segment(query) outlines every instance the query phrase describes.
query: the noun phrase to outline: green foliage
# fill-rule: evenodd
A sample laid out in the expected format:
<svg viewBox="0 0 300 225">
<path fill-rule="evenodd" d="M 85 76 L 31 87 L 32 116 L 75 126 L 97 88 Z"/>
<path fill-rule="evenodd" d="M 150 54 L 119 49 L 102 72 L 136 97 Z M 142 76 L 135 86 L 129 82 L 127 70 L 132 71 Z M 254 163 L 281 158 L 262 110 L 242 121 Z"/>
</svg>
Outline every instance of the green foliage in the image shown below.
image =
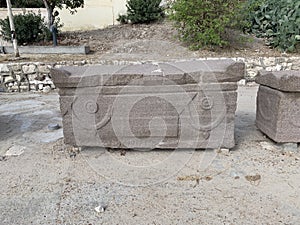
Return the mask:
<svg viewBox="0 0 300 225">
<path fill-rule="evenodd" d="M 12 0 L 11 3 L 13 8 L 43 8 L 44 6 L 44 4 L 42 0 Z M 6 8 L 6 0 L 0 0 L 0 7 Z"/>
<path fill-rule="evenodd" d="M 148 23 L 156 21 L 164 17 L 164 11 L 162 7 L 160 6 L 161 0 L 128 0 L 127 4 L 126 5 L 127 11 L 127 15 L 120 15 L 118 19 L 117 20 L 122 23 L 126 23 L 129 22 L 134 24 L 141 23 Z"/>
<path fill-rule="evenodd" d="M 44 5 L 42 0 L 13 0 L 12 3 L 12 7 L 15 8 L 44 8 Z"/>
<path fill-rule="evenodd" d="M 117 21 L 121 23 L 122 24 L 127 24 L 128 22 L 127 15 L 119 15 L 117 19 Z"/>
<path fill-rule="evenodd" d="M 242 28 L 246 31 L 254 34 L 259 37 L 267 38 L 271 46 L 276 47 L 284 51 L 290 52 L 295 51 L 299 48 L 300 40 L 299 41 L 300 33 L 300 0 L 248 0 L 243 10 L 244 14 L 244 21 L 248 21 L 248 23 L 243 24 Z"/>
<path fill-rule="evenodd" d="M 212 46 L 223 46 L 227 44 L 226 40 L 224 40 L 222 36 L 226 27 L 229 26 L 234 15 L 235 10 L 239 4 L 239 0 L 176 0 L 171 6 L 170 16 L 171 20 L 175 21 L 175 26 L 179 32 L 179 38 L 190 46 L 191 49 L 195 50 L 199 49 L 203 47 Z"/>
<path fill-rule="evenodd" d="M 56 16 L 53 14 L 55 13 L 54 10 L 56 7 L 60 9 L 64 8 L 68 9 L 71 14 L 73 14 L 77 12 L 76 9 L 80 7 L 84 7 L 84 0 L 41 0 L 43 1 L 48 13 L 48 22 L 47 24 L 49 29 L 53 24 Z"/>
<path fill-rule="evenodd" d="M 21 44 L 28 44 L 41 41 L 50 37 L 50 32 L 44 22 L 44 20 L 40 14 L 35 14 L 31 12 L 30 13 L 15 15 L 14 17 L 14 21 L 17 41 Z M 5 40 L 11 40 L 11 34 L 8 16 L 6 19 L 0 20 L 0 24 L 1 32 Z"/>
<path fill-rule="evenodd" d="M 76 12 L 76 8 L 79 8 L 84 6 L 84 0 L 42 0 L 47 3 L 47 5 L 54 9 L 55 7 L 59 7 L 57 8 L 62 9 L 64 7 L 70 11 L 71 13 L 75 13 Z"/>
</svg>

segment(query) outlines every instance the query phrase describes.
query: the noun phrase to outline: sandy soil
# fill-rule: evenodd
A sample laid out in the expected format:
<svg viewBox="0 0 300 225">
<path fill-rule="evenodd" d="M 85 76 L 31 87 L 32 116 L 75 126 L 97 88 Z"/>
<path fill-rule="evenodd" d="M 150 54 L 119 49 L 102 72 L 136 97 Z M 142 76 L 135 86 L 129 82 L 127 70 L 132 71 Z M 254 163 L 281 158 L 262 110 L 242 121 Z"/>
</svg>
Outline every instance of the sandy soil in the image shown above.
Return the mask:
<svg viewBox="0 0 300 225">
<path fill-rule="evenodd" d="M 262 135 L 255 127 L 255 101 L 257 86 L 248 87 L 242 86 L 239 89 L 239 96 L 236 120 L 236 131 L 237 147 L 230 152 L 213 150 L 199 151 L 185 151 L 177 152 L 173 167 L 164 163 L 171 155 L 171 151 L 157 151 L 145 152 L 120 150 L 111 152 L 101 149 L 82 149 L 81 152 L 63 144 L 62 138 L 62 129 L 50 132 L 47 127 L 49 123 L 61 123 L 57 93 L 41 94 L 26 93 L 18 94 L 1 94 L 0 111 L 0 172 L 1 176 L 0 187 L 0 224 L 297 224 L 300 220 L 300 181 L 299 152 L 283 152 L 281 146 L 275 144 Z M 21 155 L 17 156 L 4 156 L 11 148 Z M 104 212 L 98 212 L 94 209 L 99 206 L 105 208 Z M 162 166 L 156 167 L 159 162 Z"/>
</svg>

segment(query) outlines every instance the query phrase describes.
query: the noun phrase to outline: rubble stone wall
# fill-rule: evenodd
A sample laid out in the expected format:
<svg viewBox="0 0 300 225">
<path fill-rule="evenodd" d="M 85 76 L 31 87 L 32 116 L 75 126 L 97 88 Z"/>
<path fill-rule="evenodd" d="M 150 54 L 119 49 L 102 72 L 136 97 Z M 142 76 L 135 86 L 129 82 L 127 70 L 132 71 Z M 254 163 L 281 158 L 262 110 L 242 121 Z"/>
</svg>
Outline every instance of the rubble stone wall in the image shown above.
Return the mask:
<svg viewBox="0 0 300 225">
<path fill-rule="evenodd" d="M 32 62 L 22 63 L 24 62 L 16 62 L 0 64 L 0 91 L 12 92 L 19 91 L 21 92 L 26 91 L 42 91 L 47 92 L 55 88 L 50 75 L 50 68 L 54 67 L 57 68 L 63 66 L 76 66 L 104 64 L 117 65 L 136 64 L 140 64 L 145 62 L 118 61 L 96 60 L 84 60 L 82 61 L 78 61 L 50 63 Z M 300 57 L 259 57 L 257 58 L 231 58 L 234 60 L 244 62 L 246 65 L 246 73 L 245 78 L 246 82 L 254 81 L 258 71 L 263 70 L 271 71 L 294 70 L 300 70 Z M 215 59 L 225 59 L 223 58 L 212 58 Z M 206 59 L 212 59 L 211 57 Z"/>
</svg>

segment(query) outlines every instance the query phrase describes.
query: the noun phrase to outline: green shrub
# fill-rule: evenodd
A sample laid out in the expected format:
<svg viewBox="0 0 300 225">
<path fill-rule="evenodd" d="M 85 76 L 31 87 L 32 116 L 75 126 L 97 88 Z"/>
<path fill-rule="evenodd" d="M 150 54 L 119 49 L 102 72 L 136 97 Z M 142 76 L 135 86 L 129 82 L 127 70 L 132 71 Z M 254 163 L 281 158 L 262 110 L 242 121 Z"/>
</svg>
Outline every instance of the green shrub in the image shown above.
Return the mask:
<svg viewBox="0 0 300 225">
<path fill-rule="evenodd" d="M 290 51 L 288 52 L 296 51 L 299 46 L 300 40 L 300 0 L 249 0 L 245 5 L 243 12 L 244 21 L 249 21 L 246 23 L 244 23 L 242 28 L 246 31 L 254 34 L 259 37 L 267 38 L 270 45 L 274 47 L 278 48 L 284 51 Z"/>
<path fill-rule="evenodd" d="M 134 24 L 141 23 L 148 23 L 156 21 L 160 19 L 164 16 L 164 11 L 162 7 L 160 6 L 161 0 L 128 0 L 127 5 L 126 3 L 127 13 L 126 15 L 120 15 L 118 19 L 117 20 L 122 23 L 126 23 L 129 22 Z"/>
<path fill-rule="evenodd" d="M 44 8 L 45 6 L 43 2 L 44 1 L 38 0 L 13 0 L 12 3 L 14 8 Z"/>
<path fill-rule="evenodd" d="M 30 12 L 30 13 L 16 15 L 14 16 L 14 20 L 16 35 L 17 40 L 19 44 L 28 44 L 41 41 L 42 40 L 47 39 L 51 36 L 50 32 L 45 24 L 44 20 L 40 14 L 35 14 Z M 0 24 L 1 32 L 5 40 L 11 40 L 11 34 L 8 16 L 6 19 L 0 20 Z"/>
<path fill-rule="evenodd" d="M 122 24 L 127 24 L 128 22 L 127 15 L 119 15 L 117 19 L 117 21 L 121 23 Z"/>
<path fill-rule="evenodd" d="M 231 19 L 233 18 L 235 9 L 239 4 L 239 0 L 177 0 L 171 5 L 171 9 L 170 16 L 171 20 L 175 21 L 175 26 L 179 32 L 179 38 L 190 46 L 191 49 L 196 50 L 201 48 L 205 46 L 223 46 L 227 44 L 226 40 L 224 40 L 222 36 L 226 27 L 231 23 Z"/>
</svg>

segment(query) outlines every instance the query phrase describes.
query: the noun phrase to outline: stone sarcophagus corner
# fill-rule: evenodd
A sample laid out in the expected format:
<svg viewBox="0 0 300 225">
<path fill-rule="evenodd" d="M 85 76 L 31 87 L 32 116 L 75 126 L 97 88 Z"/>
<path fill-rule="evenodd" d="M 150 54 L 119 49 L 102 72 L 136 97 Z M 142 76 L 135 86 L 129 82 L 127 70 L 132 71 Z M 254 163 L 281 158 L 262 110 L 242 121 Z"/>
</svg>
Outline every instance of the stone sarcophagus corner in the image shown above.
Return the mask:
<svg viewBox="0 0 300 225">
<path fill-rule="evenodd" d="M 260 71 L 255 81 L 260 84 L 257 97 L 257 103 L 256 124 L 258 128 L 270 138 L 276 142 L 280 143 L 289 142 L 300 142 L 300 71 L 278 71 L 276 72 Z"/>
<path fill-rule="evenodd" d="M 244 77 L 245 69 L 244 63 L 227 60 L 195 60 L 177 62 L 120 66 L 106 65 L 101 65 L 77 67 L 65 67 L 58 69 L 52 69 L 51 74 L 55 84 L 59 89 L 61 113 L 62 112 L 65 143 L 75 146 L 95 146 L 113 148 L 180 149 L 193 148 L 197 149 L 214 148 L 231 148 L 235 146 L 234 133 L 234 125 L 237 97 L 237 81 Z"/>
</svg>

